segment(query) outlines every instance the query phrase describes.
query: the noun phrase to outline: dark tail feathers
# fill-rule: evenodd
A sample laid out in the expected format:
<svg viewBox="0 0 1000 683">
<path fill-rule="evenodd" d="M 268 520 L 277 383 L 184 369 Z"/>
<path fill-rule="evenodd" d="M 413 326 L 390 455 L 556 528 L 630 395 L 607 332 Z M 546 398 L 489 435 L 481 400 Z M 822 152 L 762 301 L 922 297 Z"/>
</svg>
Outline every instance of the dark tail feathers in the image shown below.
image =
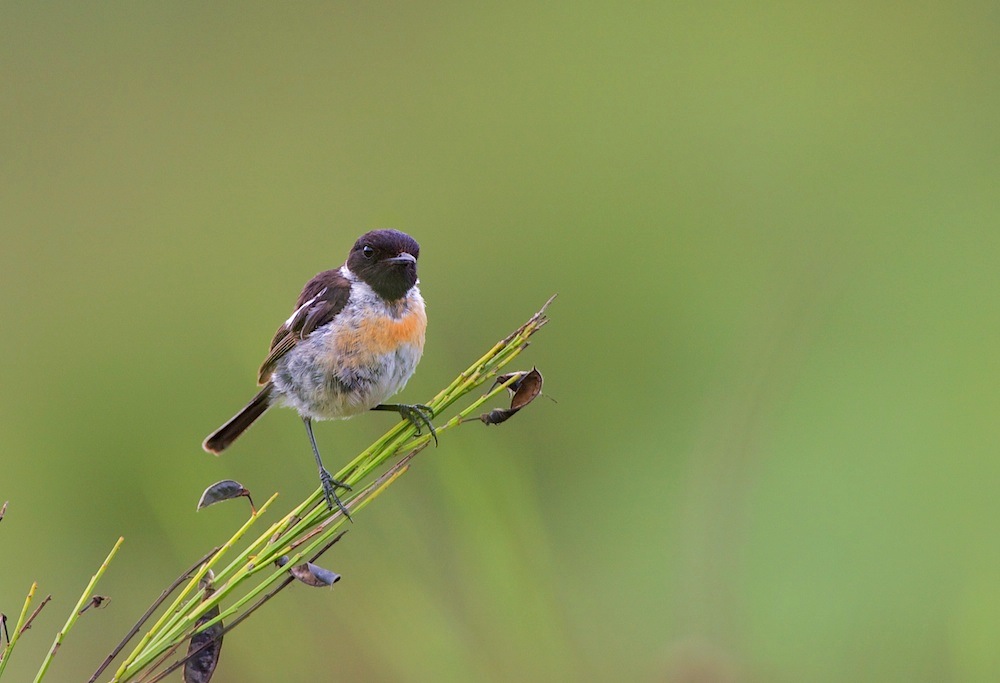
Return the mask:
<svg viewBox="0 0 1000 683">
<path fill-rule="evenodd" d="M 257 419 L 270 407 L 270 397 L 273 385 L 269 382 L 243 409 L 205 439 L 203 443 L 204 450 L 217 455 L 228 447 Z"/>
</svg>

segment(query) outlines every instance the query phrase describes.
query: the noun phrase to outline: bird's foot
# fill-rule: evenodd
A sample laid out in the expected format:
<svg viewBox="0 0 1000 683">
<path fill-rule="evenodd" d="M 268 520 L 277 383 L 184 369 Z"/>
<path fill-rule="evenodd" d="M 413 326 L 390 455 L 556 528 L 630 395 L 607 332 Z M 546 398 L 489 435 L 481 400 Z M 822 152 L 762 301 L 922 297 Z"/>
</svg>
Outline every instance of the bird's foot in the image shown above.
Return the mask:
<svg viewBox="0 0 1000 683">
<path fill-rule="evenodd" d="M 384 410 L 393 411 L 399 413 L 401 417 L 411 423 L 415 427 L 417 436 L 422 435 L 422 428 L 425 427 L 434 439 L 435 445 L 439 444 L 436 432 L 431 420 L 434 416 L 434 410 L 429 406 L 422 404 L 382 404 L 374 408 L 374 410 Z"/>
<path fill-rule="evenodd" d="M 333 510 L 335 504 L 345 516 L 349 520 L 353 521 L 347 508 L 337 495 L 336 488 L 341 488 L 350 491 L 352 490 L 350 486 L 333 478 L 331 474 L 324 467 L 320 467 L 319 474 L 324 496 L 329 510 Z"/>
</svg>

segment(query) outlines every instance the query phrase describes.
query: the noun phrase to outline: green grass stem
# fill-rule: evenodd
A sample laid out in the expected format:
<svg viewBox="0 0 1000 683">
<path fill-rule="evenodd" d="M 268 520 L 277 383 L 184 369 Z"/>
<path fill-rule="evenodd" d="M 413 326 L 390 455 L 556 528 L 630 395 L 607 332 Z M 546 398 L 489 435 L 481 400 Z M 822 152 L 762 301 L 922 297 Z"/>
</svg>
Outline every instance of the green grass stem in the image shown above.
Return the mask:
<svg viewBox="0 0 1000 683">
<path fill-rule="evenodd" d="M 28 611 L 38 586 L 36 582 L 31 584 L 21 612 L 13 632 L 14 635 L 9 640 L 6 647 L 0 655 L 0 675 L 1 677 L 11 656 L 15 646 L 18 640 L 24 624 L 27 617 Z"/>
<path fill-rule="evenodd" d="M 63 628 L 57 633 L 52 646 L 46 655 L 34 679 L 34 683 L 40 683 L 45 676 L 53 659 L 66 636 L 76 622 L 85 606 L 92 596 L 95 587 L 124 541 L 124 537 L 119 537 L 109 554 L 93 576 L 85 589 L 78 602 L 70 614 Z"/>
<path fill-rule="evenodd" d="M 340 510 L 329 510 L 322 496 L 322 489 L 318 489 L 283 516 L 224 566 L 213 578 L 214 593 L 206 598 L 199 582 L 215 564 L 219 564 L 276 498 L 271 497 L 191 578 L 183 589 L 120 665 L 111 683 L 124 683 L 143 673 L 148 676 L 171 658 L 174 651 L 194 633 L 233 617 L 239 622 L 289 582 L 288 568 L 320 554 L 334 542 L 346 519 Z M 392 458 L 399 456 L 395 463 L 368 485 L 343 502 L 353 515 L 366 507 L 407 471 L 412 458 L 429 446 L 433 437 L 426 433 L 418 435 L 416 427 L 408 421 L 400 421 L 334 475 L 338 479 L 354 486 L 366 479 Z M 513 333 L 495 345 L 427 403 L 435 417 L 493 378 L 527 347 L 529 338 L 548 321 L 544 314 L 550 300 L 541 309 Z M 436 429 L 439 437 L 467 421 L 490 400 L 505 392 L 512 379 L 494 386 Z M 216 605 L 220 605 L 220 615 L 199 625 L 198 620 Z M 283 556 L 288 560 L 281 568 L 275 562 Z M 154 676 L 157 681 L 165 670 Z"/>
</svg>

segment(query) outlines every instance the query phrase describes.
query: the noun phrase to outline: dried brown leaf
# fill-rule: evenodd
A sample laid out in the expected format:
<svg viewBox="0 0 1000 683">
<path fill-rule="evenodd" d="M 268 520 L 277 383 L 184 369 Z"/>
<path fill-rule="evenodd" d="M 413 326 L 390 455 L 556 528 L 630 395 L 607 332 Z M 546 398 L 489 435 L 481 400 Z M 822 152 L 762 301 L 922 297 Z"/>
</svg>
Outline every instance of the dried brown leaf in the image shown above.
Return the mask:
<svg viewBox="0 0 1000 683">
<path fill-rule="evenodd" d="M 223 623 L 219 621 L 208 628 L 193 635 L 190 640 L 187 653 L 192 656 L 185 662 L 183 676 L 184 683 L 209 683 L 217 667 L 223 640 L 222 635 Z M 195 627 L 200 627 L 220 614 L 220 607 L 216 605 L 209 609 L 198 621 Z"/>
<path fill-rule="evenodd" d="M 246 497 L 250 503 L 252 510 L 256 510 L 249 492 L 242 484 L 233 480 L 222 480 L 208 487 L 203 493 L 197 505 L 197 510 L 201 509 L 221 501 L 241 497 Z"/>
<path fill-rule="evenodd" d="M 110 596 L 93 595 L 87 603 L 77 614 L 81 615 L 92 607 L 95 609 L 100 609 L 106 606 L 110 601 Z"/>
<path fill-rule="evenodd" d="M 296 579 L 310 586 L 317 587 L 329 587 L 341 579 L 340 575 L 312 563 L 308 562 L 290 568 L 289 571 Z"/>
<path fill-rule="evenodd" d="M 517 378 L 508 386 L 508 390 L 511 394 L 511 404 L 509 409 L 499 408 L 483 414 L 479 417 L 485 424 L 490 425 L 500 424 L 509 419 L 521 409 L 531 403 L 541 392 L 543 384 L 543 377 L 536 367 L 529 371 L 519 371 L 498 376 L 494 386 L 505 383 L 513 378 Z"/>
</svg>

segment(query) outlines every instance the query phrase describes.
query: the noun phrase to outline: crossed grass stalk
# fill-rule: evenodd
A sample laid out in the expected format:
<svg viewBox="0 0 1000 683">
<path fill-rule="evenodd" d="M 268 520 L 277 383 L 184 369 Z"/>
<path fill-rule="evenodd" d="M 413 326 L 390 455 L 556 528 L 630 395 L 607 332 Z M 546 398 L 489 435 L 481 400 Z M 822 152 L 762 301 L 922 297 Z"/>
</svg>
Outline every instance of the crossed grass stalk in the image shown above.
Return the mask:
<svg viewBox="0 0 1000 683">
<path fill-rule="evenodd" d="M 287 568 L 314 561 L 343 536 L 346 518 L 340 510 L 328 510 L 320 488 L 237 553 L 236 548 L 276 500 L 275 493 L 220 547 L 213 549 L 165 589 L 90 678 L 89 683 L 95 683 L 174 591 L 180 586 L 180 591 L 120 663 L 109 682 L 156 683 L 199 653 L 195 650 L 175 660 L 176 652 L 196 634 L 224 622 L 219 639 L 294 581 Z M 415 425 L 403 420 L 342 468 L 334 477 L 352 486 L 364 481 L 390 459 L 402 454 L 392 466 L 344 502 L 352 516 L 367 506 L 407 471 L 413 458 L 431 443 L 431 433 L 418 434 Z M 435 417 L 494 377 L 529 345 L 529 338 L 548 322 L 545 311 L 553 297 L 525 323 L 494 346 L 427 403 Z M 41 683 L 62 642 L 93 596 L 94 588 L 122 544 L 121 537 L 93 577 L 41 664 L 33 683 Z M 518 380 L 515 374 L 504 379 L 435 430 L 439 437 L 476 416 L 485 404 Z M 37 585 L 33 583 L 14 631 L 0 657 L 0 678 L 18 640 L 43 605 L 27 617 Z M 218 616 L 204 618 L 217 607 Z"/>
</svg>

